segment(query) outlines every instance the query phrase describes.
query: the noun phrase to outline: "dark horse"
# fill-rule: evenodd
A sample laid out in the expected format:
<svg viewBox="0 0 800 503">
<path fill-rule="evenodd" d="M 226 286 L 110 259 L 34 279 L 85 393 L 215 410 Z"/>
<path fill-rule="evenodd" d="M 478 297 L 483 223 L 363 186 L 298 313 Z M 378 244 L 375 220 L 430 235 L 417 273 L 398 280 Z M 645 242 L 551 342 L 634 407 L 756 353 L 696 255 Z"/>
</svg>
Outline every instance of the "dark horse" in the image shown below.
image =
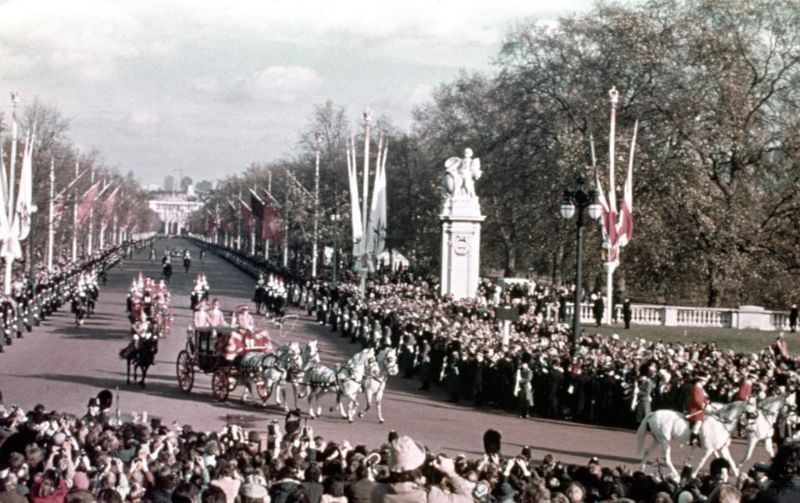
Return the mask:
<svg viewBox="0 0 800 503">
<path fill-rule="evenodd" d="M 169 284 L 172 273 L 172 266 L 170 262 L 167 262 L 163 264 L 162 269 L 162 274 L 167 284 L 168 282 Z"/>
<path fill-rule="evenodd" d="M 146 375 L 149 368 L 155 361 L 155 356 L 158 350 L 158 338 L 153 338 L 149 339 L 143 339 L 139 341 L 139 349 L 135 348 L 133 341 L 119 353 L 120 357 L 126 360 L 126 381 L 129 386 L 131 383 L 131 368 L 133 365 L 133 381 L 137 382 L 137 373 L 141 369 L 141 379 L 138 383 L 140 387 L 144 388 Z"/>
</svg>

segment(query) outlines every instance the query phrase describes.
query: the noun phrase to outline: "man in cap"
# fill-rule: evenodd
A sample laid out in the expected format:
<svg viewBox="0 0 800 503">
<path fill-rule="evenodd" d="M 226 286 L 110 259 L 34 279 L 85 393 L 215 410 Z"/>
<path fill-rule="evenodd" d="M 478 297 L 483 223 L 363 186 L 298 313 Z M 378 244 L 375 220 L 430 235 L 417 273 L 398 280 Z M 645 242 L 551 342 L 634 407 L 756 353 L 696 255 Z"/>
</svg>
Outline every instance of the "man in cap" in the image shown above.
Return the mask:
<svg viewBox="0 0 800 503">
<path fill-rule="evenodd" d="M 243 304 L 238 307 L 236 312 L 232 321 L 234 326 L 236 326 L 241 330 L 245 331 L 250 332 L 254 331 L 255 327 L 255 322 L 252 316 L 249 312 L 249 307 L 247 304 Z"/>
<path fill-rule="evenodd" d="M 709 402 L 709 400 L 704 388 L 708 381 L 708 376 L 704 374 L 699 374 L 695 377 L 693 386 L 690 390 L 686 405 L 687 413 L 687 418 L 690 424 L 691 434 L 689 445 L 699 445 L 700 435 L 700 431 L 704 418 L 705 408 Z"/>
</svg>

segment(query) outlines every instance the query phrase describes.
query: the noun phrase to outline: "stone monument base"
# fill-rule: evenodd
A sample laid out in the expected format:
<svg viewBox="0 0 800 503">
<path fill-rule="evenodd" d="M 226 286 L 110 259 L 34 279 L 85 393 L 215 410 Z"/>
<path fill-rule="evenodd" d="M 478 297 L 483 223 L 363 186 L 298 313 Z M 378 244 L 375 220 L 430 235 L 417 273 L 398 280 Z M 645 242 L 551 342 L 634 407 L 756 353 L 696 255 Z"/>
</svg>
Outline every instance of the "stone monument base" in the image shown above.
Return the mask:
<svg viewBox="0 0 800 503">
<path fill-rule="evenodd" d="M 452 295 L 455 299 L 474 298 L 477 294 L 479 283 L 480 257 L 480 240 L 481 224 L 485 218 L 481 213 L 477 198 L 449 198 L 445 203 L 443 214 L 439 216 L 442 223 L 441 295 Z"/>
</svg>

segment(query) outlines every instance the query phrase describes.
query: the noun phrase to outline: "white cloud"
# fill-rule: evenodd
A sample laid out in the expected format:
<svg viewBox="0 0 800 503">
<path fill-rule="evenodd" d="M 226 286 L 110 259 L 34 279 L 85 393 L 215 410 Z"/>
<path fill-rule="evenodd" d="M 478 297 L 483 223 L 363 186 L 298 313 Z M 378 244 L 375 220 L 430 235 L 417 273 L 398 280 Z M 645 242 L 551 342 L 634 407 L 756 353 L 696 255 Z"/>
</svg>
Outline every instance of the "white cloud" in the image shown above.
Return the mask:
<svg viewBox="0 0 800 503">
<path fill-rule="evenodd" d="M 138 18 L 121 4 L 96 0 L 80 0 L 66 3 L 55 0 L 43 1 L 14 1 L 0 4 L 0 47 L 14 47 L 20 57 L 25 56 L 60 72 L 71 72 L 89 81 L 101 81 L 113 78 L 121 61 L 139 57 L 167 57 L 175 53 L 171 44 L 163 40 L 150 40 L 146 19 Z M 40 68 L 43 72 L 49 68 Z"/>
<path fill-rule="evenodd" d="M 189 87 L 196 92 L 213 95 L 218 93 L 220 89 L 220 84 L 218 79 L 214 77 L 200 77 L 189 80 Z"/>
<path fill-rule="evenodd" d="M 125 118 L 124 127 L 128 133 L 140 135 L 146 135 L 154 132 L 154 128 L 160 124 L 161 120 L 160 114 L 156 111 L 150 108 L 144 107 L 130 110 Z"/>
<path fill-rule="evenodd" d="M 313 69 L 299 66 L 271 66 L 264 69 L 234 80 L 227 95 L 232 100 L 247 100 L 270 101 L 284 103 L 292 103 L 320 85 L 321 79 Z"/>
<path fill-rule="evenodd" d="M 592 0 L 563 0 L 555 6 L 544 7 L 528 0 L 504 0 L 500 3 L 483 0 L 406 0 L 402 1 L 344 0 L 333 2 L 326 0 L 274 1 L 252 0 L 236 2 L 232 5 L 213 2 L 194 2 L 191 16 L 198 23 L 253 29 L 278 35 L 312 35 L 306 40 L 313 40 L 320 35 L 371 37 L 409 36 L 447 40 L 455 44 L 467 43 L 496 44 L 509 27 L 507 22 L 533 16 L 550 18 L 569 13 L 574 10 L 584 10 L 592 4 Z"/>
</svg>

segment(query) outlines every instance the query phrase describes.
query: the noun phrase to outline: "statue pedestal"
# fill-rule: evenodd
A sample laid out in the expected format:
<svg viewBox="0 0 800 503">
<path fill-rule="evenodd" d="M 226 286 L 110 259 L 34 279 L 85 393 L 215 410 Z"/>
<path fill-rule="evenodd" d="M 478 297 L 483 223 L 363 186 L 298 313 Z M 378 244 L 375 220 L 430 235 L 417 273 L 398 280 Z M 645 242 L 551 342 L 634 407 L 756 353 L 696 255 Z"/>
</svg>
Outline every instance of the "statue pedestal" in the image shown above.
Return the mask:
<svg viewBox="0 0 800 503">
<path fill-rule="evenodd" d="M 440 285 L 442 295 L 451 294 L 455 299 L 472 298 L 476 296 L 479 283 L 480 253 L 480 238 L 481 224 L 485 218 L 481 213 L 478 198 L 462 198 L 452 197 L 445 201 L 443 212 L 440 216 L 442 223 L 442 249 Z"/>
</svg>

